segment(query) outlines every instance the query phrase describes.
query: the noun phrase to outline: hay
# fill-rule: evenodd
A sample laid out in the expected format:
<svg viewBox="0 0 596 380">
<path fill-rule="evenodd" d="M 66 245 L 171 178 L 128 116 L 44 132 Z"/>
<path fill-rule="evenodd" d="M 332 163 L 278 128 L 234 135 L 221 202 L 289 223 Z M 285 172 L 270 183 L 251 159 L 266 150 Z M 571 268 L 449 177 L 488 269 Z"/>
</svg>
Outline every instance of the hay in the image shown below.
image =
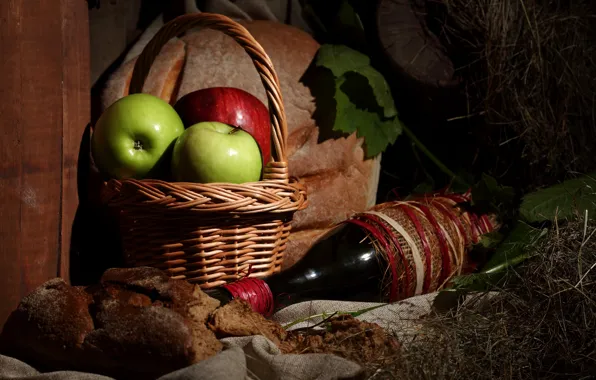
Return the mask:
<svg viewBox="0 0 596 380">
<path fill-rule="evenodd" d="M 404 345 L 404 352 L 387 366 L 369 368 L 369 373 L 376 373 L 371 379 L 583 379 L 596 375 L 596 222 L 585 223 L 577 221 L 562 227 L 556 227 L 527 264 L 513 275 L 496 295 L 478 295 L 449 315 L 431 315 L 421 322 L 422 328 L 413 341 Z"/>
<path fill-rule="evenodd" d="M 510 153 L 499 161 L 500 169 L 515 172 L 522 166 L 531 178 L 550 175 L 559 179 L 569 171 L 587 172 L 596 168 L 596 149 L 593 143 L 596 139 L 596 46 L 594 42 L 596 27 L 596 1 L 585 0 L 440 0 L 446 10 L 440 33 L 445 45 L 449 47 L 459 73 L 466 81 L 467 115 L 482 115 L 486 124 L 484 128 L 474 125 L 476 131 L 492 149 L 490 155 Z M 518 168 L 510 166 L 515 162 Z"/>
</svg>

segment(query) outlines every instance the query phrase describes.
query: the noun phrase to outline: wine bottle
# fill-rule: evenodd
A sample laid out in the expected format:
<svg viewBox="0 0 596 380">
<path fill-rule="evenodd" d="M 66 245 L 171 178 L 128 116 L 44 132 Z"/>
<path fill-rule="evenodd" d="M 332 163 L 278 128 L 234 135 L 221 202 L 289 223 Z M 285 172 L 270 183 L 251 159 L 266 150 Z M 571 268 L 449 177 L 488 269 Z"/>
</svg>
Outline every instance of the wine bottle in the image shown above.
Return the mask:
<svg viewBox="0 0 596 380">
<path fill-rule="evenodd" d="M 302 259 L 287 270 L 262 279 L 248 277 L 218 288 L 206 290 L 206 293 L 225 304 L 234 298 L 241 298 L 249 302 L 256 311 L 266 315 L 285 306 L 303 301 L 317 299 L 328 299 L 358 301 L 381 301 L 380 280 L 387 265 L 368 235 L 361 227 L 350 223 L 344 223 L 336 226 L 316 242 Z"/>
<path fill-rule="evenodd" d="M 259 313 L 266 315 L 286 306 L 303 301 L 318 299 L 350 301 L 390 302 L 438 290 L 447 284 L 452 277 L 465 271 L 467 263 L 466 250 L 470 245 L 479 241 L 481 235 L 497 228 L 496 222 L 485 215 L 479 216 L 459 208 L 458 204 L 470 200 L 462 195 L 442 195 L 403 201 L 390 202 L 379 204 L 336 225 L 316 242 L 301 260 L 285 271 L 263 278 L 247 277 L 217 288 L 206 290 L 207 294 L 219 300 L 224 304 L 236 298 L 244 299 Z"/>
</svg>

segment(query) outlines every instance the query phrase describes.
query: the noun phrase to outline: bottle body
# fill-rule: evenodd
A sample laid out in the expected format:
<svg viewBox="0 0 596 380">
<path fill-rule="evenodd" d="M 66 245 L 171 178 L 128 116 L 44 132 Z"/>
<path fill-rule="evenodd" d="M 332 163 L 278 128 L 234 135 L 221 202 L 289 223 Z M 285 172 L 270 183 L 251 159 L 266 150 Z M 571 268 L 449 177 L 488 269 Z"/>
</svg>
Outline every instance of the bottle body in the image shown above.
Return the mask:
<svg viewBox="0 0 596 380">
<path fill-rule="evenodd" d="M 378 252 L 374 242 L 362 228 L 356 225 L 348 223 L 342 223 L 318 240 L 303 258 L 287 270 L 269 277 L 266 281 L 275 297 L 275 304 L 281 306 L 314 299 L 327 299 L 353 301 L 381 301 L 381 286 L 380 281 L 383 275 L 383 268 L 387 268 L 383 258 Z"/>
<path fill-rule="evenodd" d="M 373 241 L 361 227 L 350 223 L 343 223 L 336 226 L 316 242 L 302 259 L 288 269 L 264 279 L 243 279 L 219 288 L 206 290 L 207 294 L 225 303 L 234 298 L 242 298 L 252 304 L 257 311 L 267 314 L 289 305 L 305 301 L 318 299 L 356 301 L 382 301 L 381 281 L 386 265 L 382 256 L 378 252 Z M 268 301 L 261 298 L 270 297 Z"/>
</svg>

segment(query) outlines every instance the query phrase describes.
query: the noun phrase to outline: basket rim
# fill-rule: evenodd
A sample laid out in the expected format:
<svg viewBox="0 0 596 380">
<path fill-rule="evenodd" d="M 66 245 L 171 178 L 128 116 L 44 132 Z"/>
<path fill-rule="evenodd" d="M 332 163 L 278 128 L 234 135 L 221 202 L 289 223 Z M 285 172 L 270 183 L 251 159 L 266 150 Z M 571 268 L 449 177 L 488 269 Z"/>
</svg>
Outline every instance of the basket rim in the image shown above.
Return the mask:
<svg viewBox="0 0 596 380">
<path fill-rule="evenodd" d="M 232 38 L 241 45 L 252 61 L 266 91 L 269 107 L 272 149 L 270 162 L 263 168 L 262 180 L 255 182 L 238 184 L 230 183 L 205 183 L 175 182 L 158 179 L 124 179 L 102 178 L 101 201 L 109 206 L 122 208 L 133 207 L 147 207 L 153 212 L 158 209 L 162 211 L 191 211 L 201 213 L 232 213 L 236 214 L 281 213 L 291 213 L 306 208 L 308 204 L 305 187 L 298 179 L 289 175 L 286 151 L 288 133 L 285 111 L 278 77 L 273 64 L 263 48 L 243 25 L 222 14 L 197 12 L 179 16 L 162 26 L 145 47 L 136 59 L 129 87 L 129 94 L 141 93 L 153 62 L 168 41 L 193 28 L 204 27 L 220 31 Z M 97 167 L 91 153 L 91 164 L 95 171 Z"/>
<path fill-rule="evenodd" d="M 148 213 L 191 212 L 204 215 L 209 214 L 230 214 L 243 215 L 255 217 L 260 214 L 278 214 L 293 213 L 305 209 L 308 205 L 306 188 L 296 177 L 291 177 L 288 182 L 269 180 L 240 184 L 224 183 L 208 183 L 170 182 L 162 180 L 152 179 L 139 180 L 129 179 L 123 181 L 112 179 L 103 183 L 100 196 L 102 203 L 112 208 L 124 209 L 139 208 L 146 208 Z"/>
</svg>

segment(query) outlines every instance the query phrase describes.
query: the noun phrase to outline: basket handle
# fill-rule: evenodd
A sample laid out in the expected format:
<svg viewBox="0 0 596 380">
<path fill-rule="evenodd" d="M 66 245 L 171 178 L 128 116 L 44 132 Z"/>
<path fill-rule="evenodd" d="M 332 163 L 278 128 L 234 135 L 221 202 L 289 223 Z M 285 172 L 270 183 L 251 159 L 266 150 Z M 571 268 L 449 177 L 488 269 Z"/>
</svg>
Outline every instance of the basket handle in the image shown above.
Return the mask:
<svg viewBox="0 0 596 380">
<path fill-rule="evenodd" d="M 133 94 L 142 92 L 143 85 L 153 62 L 163 46 L 171 39 L 190 29 L 197 27 L 204 27 L 220 31 L 233 38 L 237 43 L 241 45 L 250 57 L 260 77 L 268 98 L 270 120 L 272 128 L 271 138 L 273 146 L 272 153 L 272 160 L 265 166 L 263 176 L 264 180 L 274 180 L 289 183 L 289 177 L 286 153 L 287 133 L 286 117 L 278 77 L 270 59 L 262 47 L 242 25 L 223 15 L 208 13 L 192 13 L 179 16 L 165 24 L 148 43 L 139 56 L 134 67 L 130 84 L 129 93 Z"/>
</svg>

